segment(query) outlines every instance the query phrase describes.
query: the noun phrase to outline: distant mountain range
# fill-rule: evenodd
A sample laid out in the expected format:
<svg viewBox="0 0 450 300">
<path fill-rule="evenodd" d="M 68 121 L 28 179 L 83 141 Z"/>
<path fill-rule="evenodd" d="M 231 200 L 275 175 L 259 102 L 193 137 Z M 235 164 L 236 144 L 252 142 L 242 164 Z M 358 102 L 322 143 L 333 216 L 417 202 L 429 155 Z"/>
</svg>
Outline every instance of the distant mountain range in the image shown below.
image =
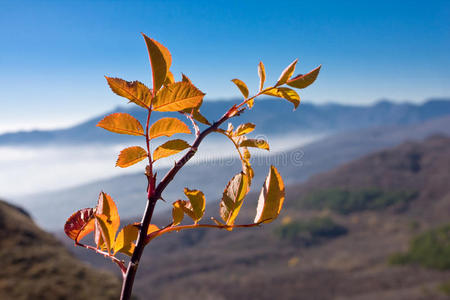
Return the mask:
<svg viewBox="0 0 450 300">
<path fill-rule="evenodd" d="M 420 140 L 434 134 L 450 135 L 450 115 L 417 124 L 409 125 L 396 125 L 351 131 L 336 134 L 305 146 L 280 153 L 274 153 L 268 156 L 253 157 L 252 163 L 256 174 L 254 181 L 254 190 L 262 183 L 270 164 L 276 165 L 285 180 L 286 184 L 292 184 L 304 181 L 312 175 L 329 170 L 341 164 L 383 148 L 397 145 L 407 140 Z M 13 200 L 17 203 L 22 203 L 33 215 L 39 224 L 48 229 L 60 229 L 66 218 L 76 209 L 93 206 L 100 190 L 111 194 L 118 204 L 119 210 L 123 217 L 133 217 L 137 215 L 143 210 L 145 203 L 145 176 L 141 174 L 131 174 L 94 182 L 67 189 L 24 196 Z M 219 198 L 223 189 L 230 178 L 240 170 L 240 162 L 236 159 L 224 161 L 211 161 L 195 164 L 189 164 L 181 171 L 163 195 L 168 203 L 159 202 L 157 209 L 162 210 L 171 208 L 170 203 L 184 196 L 182 191 L 184 187 L 201 189 L 205 193 L 207 201 L 213 201 Z M 158 180 L 166 173 L 167 169 L 159 169 L 158 174 Z"/>
<path fill-rule="evenodd" d="M 252 110 L 245 113 L 231 122 L 252 122 L 257 124 L 255 134 L 271 134 L 295 132 L 309 133 L 322 132 L 332 132 L 361 129 L 378 126 L 413 124 L 450 114 L 450 99 L 432 99 L 420 105 L 404 103 L 400 104 L 387 101 L 382 101 L 370 106 L 355 106 L 336 104 L 316 105 L 309 103 L 302 103 L 296 112 L 292 113 L 292 105 L 286 101 L 275 98 L 262 98 L 257 102 Z M 119 143 L 137 139 L 131 136 L 111 134 L 95 126 L 104 115 L 93 118 L 76 126 L 67 129 L 53 130 L 39 130 L 24 132 L 7 133 L 0 135 L 0 145 L 24 145 L 29 144 L 33 145 L 55 143 L 63 144 L 82 143 Z M 201 109 L 202 113 L 212 121 L 216 120 L 235 102 L 231 101 L 205 101 Z M 127 112 L 143 122 L 145 118 L 145 110 L 135 106 L 119 107 L 112 111 L 105 113 L 105 115 L 115 112 Z M 180 116 L 173 114 L 176 118 Z"/>
</svg>

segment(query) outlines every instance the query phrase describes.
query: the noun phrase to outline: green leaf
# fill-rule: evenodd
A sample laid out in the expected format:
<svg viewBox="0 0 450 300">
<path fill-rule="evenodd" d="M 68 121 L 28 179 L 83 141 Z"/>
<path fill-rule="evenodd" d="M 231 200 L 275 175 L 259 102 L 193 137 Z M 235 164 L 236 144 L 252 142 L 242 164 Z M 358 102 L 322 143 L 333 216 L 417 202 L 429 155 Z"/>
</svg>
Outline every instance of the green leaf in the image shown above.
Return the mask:
<svg viewBox="0 0 450 300">
<path fill-rule="evenodd" d="M 247 88 L 246 84 L 242 81 L 238 79 L 232 79 L 231 81 L 238 87 L 245 99 L 247 99 L 249 94 L 248 88 Z"/>
<path fill-rule="evenodd" d="M 181 111 L 185 109 L 197 107 L 201 105 L 203 98 L 205 94 L 198 89 L 190 83 L 181 81 L 183 82 L 177 82 L 164 87 L 159 91 L 156 97 L 153 101 L 152 109 L 156 111 L 164 112 L 171 111 Z"/>
<path fill-rule="evenodd" d="M 142 83 L 138 81 L 129 82 L 119 78 L 114 78 L 105 76 L 106 79 L 112 91 L 118 95 L 126 98 L 132 102 L 144 108 L 149 108 L 151 103 L 152 97 L 152 91 L 146 86 Z"/>
<path fill-rule="evenodd" d="M 287 66 L 280 76 L 275 86 L 277 87 L 278 86 L 285 84 L 293 74 L 295 70 L 295 67 L 298 61 L 296 58 L 288 67 Z"/>
<path fill-rule="evenodd" d="M 266 77 L 265 69 L 264 65 L 260 60 L 258 67 L 258 74 L 260 79 L 259 90 L 260 91 L 264 90 L 263 89 Z"/>
<path fill-rule="evenodd" d="M 116 166 L 118 166 L 122 168 L 125 168 L 135 164 L 143 160 L 147 157 L 147 152 L 142 147 L 136 146 L 132 146 L 134 147 L 129 147 L 121 151 L 118 158 L 116 162 Z"/>
<path fill-rule="evenodd" d="M 194 221 L 197 222 L 202 218 L 205 210 L 205 198 L 204 193 L 198 190 L 191 190 L 185 187 L 184 192 L 187 197 L 188 197 L 189 201 L 185 207 L 187 209 L 192 211 L 192 216 Z"/>
<path fill-rule="evenodd" d="M 247 134 L 253 131 L 255 127 L 255 125 L 251 123 L 246 123 L 238 126 L 235 132 L 236 135 L 239 136 L 246 134 Z"/>
<path fill-rule="evenodd" d="M 175 139 L 166 142 L 160 146 L 156 148 L 154 152 L 153 153 L 153 160 L 155 161 L 159 159 L 167 157 L 178 153 L 190 147 L 190 146 L 186 141 L 179 139 Z"/>
<path fill-rule="evenodd" d="M 175 226 L 181 223 L 184 217 L 184 213 L 183 208 L 186 204 L 184 200 L 184 202 L 181 200 L 179 200 L 175 202 L 174 201 L 172 210 L 173 224 L 171 225 Z"/>
<path fill-rule="evenodd" d="M 144 135 L 144 131 L 142 126 L 139 121 L 130 115 L 126 113 L 113 113 L 103 118 L 97 125 L 97 127 L 100 127 L 109 131 L 121 134 L 135 135 L 138 136 Z"/>
<path fill-rule="evenodd" d="M 269 89 L 263 93 L 267 95 L 268 95 L 285 99 L 294 104 L 294 110 L 297 108 L 300 103 L 300 97 L 295 90 L 285 87 L 279 87 L 281 88 L 275 88 Z"/>
<path fill-rule="evenodd" d="M 114 255 L 118 252 L 124 253 L 125 254 L 131 257 L 134 251 L 135 246 L 134 241 L 137 239 L 139 230 L 138 226 L 135 224 L 129 224 L 124 227 L 118 234 L 115 241 L 114 246 Z"/>
<path fill-rule="evenodd" d="M 159 90 L 165 81 L 171 65 L 172 60 L 171 55 L 167 48 L 158 42 L 148 37 L 144 34 L 142 34 L 145 40 L 147 47 L 151 65 L 152 71 L 153 85 L 153 89 L 155 92 Z"/>
<path fill-rule="evenodd" d="M 281 211 L 282 207 L 285 197 L 285 189 L 284 184 L 280 175 L 277 169 L 272 165 L 271 168 L 263 186 L 259 197 L 256 216 L 254 222 L 257 223 L 264 221 L 264 223 L 269 223 L 276 219 Z"/>
<path fill-rule="evenodd" d="M 180 120 L 176 118 L 163 118 L 153 123 L 149 130 L 149 134 L 150 140 L 161 136 L 165 136 L 169 137 L 177 133 L 183 133 L 190 134 L 191 132 L 189 128 L 185 123 Z"/>
<path fill-rule="evenodd" d="M 228 184 L 223 193 L 222 200 L 220 203 L 220 214 L 221 218 L 225 221 L 227 225 L 233 225 L 243 203 L 244 199 L 248 192 L 249 188 L 248 177 L 242 172 L 233 177 Z"/>
<path fill-rule="evenodd" d="M 295 88 L 302 89 L 307 87 L 313 83 L 316 79 L 320 71 L 321 67 L 321 64 L 320 66 L 306 74 L 302 75 L 301 74 L 291 79 L 287 82 L 288 85 Z"/>
<path fill-rule="evenodd" d="M 265 140 L 261 139 L 249 139 L 242 141 L 239 145 L 239 147 L 253 147 L 263 149 L 269 151 L 269 145 Z"/>
</svg>

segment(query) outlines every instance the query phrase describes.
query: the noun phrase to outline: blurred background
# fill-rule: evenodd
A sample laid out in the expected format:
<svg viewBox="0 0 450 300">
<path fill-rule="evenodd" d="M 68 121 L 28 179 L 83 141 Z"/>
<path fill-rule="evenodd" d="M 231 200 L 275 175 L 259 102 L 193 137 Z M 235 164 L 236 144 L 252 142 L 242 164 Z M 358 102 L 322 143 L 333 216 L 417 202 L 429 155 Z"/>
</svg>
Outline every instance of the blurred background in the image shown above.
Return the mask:
<svg viewBox="0 0 450 300">
<path fill-rule="evenodd" d="M 101 189 L 115 198 L 124 224 L 138 221 L 145 205 L 144 163 L 123 170 L 114 166 L 120 149 L 144 142 L 130 136 L 114 135 L 94 126 L 105 114 L 126 111 L 142 121 L 145 111 L 110 92 L 104 75 L 151 84 L 151 71 L 142 32 L 164 44 L 172 54 L 172 72 L 178 82 L 184 72 L 206 96 L 200 112 L 213 122 L 242 98 L 231 80 L 236 77 L 246 82 L 252 95 L 258 88 L 257 63 L 264 61 L 268 84 L 274 84 L 282 70 L 298 57 L 296 73 L 306 73 L 321 64 L 321 73 L 314 85 L 300 91 L 301 103 L 296 111 L 289 102 L 276 98 L 258 98 L 253 109 L 231 121 L 235 126 L 250 121 L 257 124 L 252 136 L 268 140 L 271 152 L 251 151 L 256 178 L 237 223 L 250 223 L 254 215 L 259 189 L 271 163 L 277 166 L 287 185 L 285 207 L 278 221 L 260 228 L 229 232 L 202 230 L 172 234 L 157 240 L 146 251 L 138 273 L 134 296 L 139 299 L 428 299 L 448 299 L 450 295 L 450 7 L 449 1 L 283 1 L 0 1 L 0 199 L 0 299 L 115 299 L 120 288 L 119 275 L 110 261 L 74 247 L 62 232 L 65 220 L 77 209 L 94 206 Z M 183 196 L 184 186 L 205 191 L 208 216 L 216 216 L 223 188 L 241 166 L 231 144 L 219 136 L 210 136 L 162 197 L 168 202 L 158 202 L 156 224 L 163 227 L 170 222 L 171 203 Z M 174 162 L 177 156 L 158 162 L 159 179 Z"/>
</svg>

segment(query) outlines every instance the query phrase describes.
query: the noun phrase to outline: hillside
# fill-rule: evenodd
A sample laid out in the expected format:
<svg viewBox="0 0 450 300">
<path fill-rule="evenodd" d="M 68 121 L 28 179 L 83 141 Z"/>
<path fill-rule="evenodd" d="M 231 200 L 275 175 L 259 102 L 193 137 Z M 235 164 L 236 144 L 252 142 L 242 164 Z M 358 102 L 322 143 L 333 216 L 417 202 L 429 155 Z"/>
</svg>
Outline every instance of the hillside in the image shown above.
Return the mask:
<svg viewBox="0 0 450 300">
<path fill-rule="evenodd" d="M 116 299 L 120 288 L 120 284 L 117 278 L 109 273 L 92 270 L 74 257 L 51 235 L 43 231 L 37 227 L 26 212 L 0 200 L 0 299 L 108 299 Z"/>
<path fill-rule="evenodd" d="M 422 123 L 405 126 L 398 125 L 359 130 L 332 135 L 302 147 L 279 153 L 272 153 L 268 156 L 253 157 L 252 162 L 256 175 L 255 180 L 255 190 L 257 185 L 262 184 L 269 164 L 276 164 L 287 184 L 293 184 L 305 181 L 310 176 L 327 171 L 339 165 L 377 150 L 397 145 L 407 140 L 421 140 L 430 135 L 438 133 L 450 136 L 450 115 Z M 22 203 L 33 215 L 39 224 L 47 229 L 58 230 L 70 214 L 76 209 L 82 207 L 90 207 L 97 197 L 99 192 L 103 190 L 111 194 L 117 202 L 122 217 L 132 217 L 139 213 L 144 208 L 145 190 L 145 176 L 139 173 L 98 181 L 68 189 L 29 195 L 14 200 L 18 203 Z M 223 160 L 210 160 L 204 163 L 195 164 L 189 163 L 172 183 L 163 195 L 165 199 L 172 200 L 182 196 L 183 187 L 199 188 L 204 191 L 207 201 L 212 201 L 218 198 L 229 179 L 234 174 L 241 168 L 239 159 L 235 158 Z M 169 209 L 171 205 L 161 202 L 156 208 L 161 210 Z M 58 214 L 48 210 L 49 205 L 58 210 Z M 157 174 L 164 174 L 168 169 L 160 169 Z M 211 172 L 215 168 L 219 168 L 222 172 Z"/>
<path fill-rule="evenodd" d="M 257 125 L 255 133 L 268 135 L 273 134 L 328 132 L 362 129 L 376 126 L 403 125 L 418 123 L 450 114 L 450 99 L 431 99 L 420 105 L 404 103 L 400 104 L 387 101 L 382 101 L 370 106 L 356 106 L 335 104 L 317 105 L 303 102 L 296 112 L 292 114 L 292 106 L 278 99 L 268 97 L 268 99 L 261 98 L 251 111 L 244 114 L 239 118 L 239 122 L 252 122 Z M 9 133 L 0 135 L 0 145 L 39 145 L 56 143 L 60 144 L 99 143 L 119 143 L 136 141 L 136 137 L 121 135 L 113 135 L 95 126 L 105 115 L 115 112 L 127 112 L 144 122 L 146 111 L 131 105 L 124 107 L 119 107 L 114 110 L 88 120 L 71 128 L 56 130 Z M 212 121 L 217 119 L 235 102 L 240 100 L 233 101 L 206 101 L 202 106 L 202 113 Z M 291 130 L 286 133 L 286 128 Z"/>
<path fill-rule="evenodd" d="M 165 299 L 186 299 L 195 297 L 202 299 L 428 299 L 448 299 L 440 286 L 450 279 L 450 270 L 437 270 L 416 265 L 393 266 L 388 263 L 393 254 L 406 251 L 412 238 L 425 231 L 450 222 L 449 212 L 450 208 L 450 137 L 436 136 L 420 142 L 408 142 L 394 148 L 374 153 L 312 178 L 305 183 L 288 187 L 284 212 L 275 223 L 255 229 L 242 229 L 231 232 L 211 230 L 202 230 L 169 234 L 153 241 L 142 261 L 136 284 L 136 293 L 144 298 Z M 238 219 L 238 223 L 250 222 L 255 212 L 256 194 L 251 194 L 246 201 L 245 207 Z M 78 255 L 102 267 L 109 266 L 101 260 L 86 256 L 86 251 L 77 251 Z M 219 204 L 208 203 L 206 215 L 216 215 Z M 169 216 L 157 218 L 157 224 L 166 226 Z"/>
</svg>

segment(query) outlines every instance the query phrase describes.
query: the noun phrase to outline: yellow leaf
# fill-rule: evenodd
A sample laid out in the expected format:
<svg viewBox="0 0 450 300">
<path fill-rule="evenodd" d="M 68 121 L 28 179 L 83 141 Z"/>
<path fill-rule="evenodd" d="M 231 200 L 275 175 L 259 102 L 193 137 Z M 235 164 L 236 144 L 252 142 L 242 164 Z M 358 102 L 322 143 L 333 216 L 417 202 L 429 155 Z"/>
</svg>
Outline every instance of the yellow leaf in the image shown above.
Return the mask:
<svg viewBox="0 0 450 300">
<path fill-rule="evenodd" d="M 95 213 L 94 209 L 90 208 L 86 208 L 78 211 L 71 215 L 67 220 L 64 227 L 64 230 L 67 236 L 73 240 L 79 241 L 85 236 L 94 230 L 93 222 L 94 218 L 94 213 Z"/>
<path fill-rule="evenodd" d="M 296 66 L 298 60 L 296 59 L 287 67 L 285 69 L 280 76 L 275 86 L 277 87 L 278 86 L 285 84 L 293 74 L 295 70 L 295 66 Z"/>
<path fill-rule="evenodd" d="M 183 73 L 182 74 L 182 80 L 183 82 L 192 83 L 190 79 Z"/>
<path fill-rule="evenodd" d="M 113 249 L 114 245 L 115 235 L 116 231 L 113 230 L 112 224 L 108 222 L 108 218 L 106 215 L 100 214 L 101 215 L 97 214 L 95 216 L 96 220 L 96 224 L 99 232 L 101 234 L 102 240 L 104 244 L 100 246 L 103 250 L 104 248 L 109 252 Z"/>
<path fill-rule="evenodd" d="M 268 89 L 268 90 L 264 92 L 264 94 L 285 99 L 294 104 L 294 110 L 297 108 L 300 103 L 300 97 L 295 90 L 285 87 L 279 87 L 281 88 L 276 88 Z"/>
<path fill-rule="evenodd" d="M 129 224 L 124 227 L 118 234 L 115 241 L 114 246 L 114 255 L 118 252 L 124 253 L 125 254 L 129 256 L 132 256 L 135 246 L 134 241 L 137 239 L 139 230 L 138 226 L 135 225 L 137 224 Z"/>
<path fill-rule="evenodd" d="M 313 83 L 316 79 L 320 71 L 321 67 L 321 64 L 320 66 L 306 74 L 302 75 L 301 74 L 291 79 L 287 82 L 288 85 L 295 88 L 302 89 L 307 87 Z"/>
<path fill-rule="evenodd" d="M 173 224 L 171 225 L 175 226 L 181 223 L 184 217 L 184 213 L 183 208 L 185 205 L 182 200 L 179 200 L 175 202 L 174 201 L 172 210 Z"/>
<path fill-rule="evenodd" d="M 263 89 L 266 77 L 265 69 L 264 65 L 260 60 L 258 67 L 258 73 L 260 80 L 259 91 L 262 91 Z"/>
<path fill-rule="evenodd" d="M 142 83 L 138 81 L 129 82 L 122 79 L 109 77 L 105 76 L 106 79 L 112 91 L 118 95 L 124 97 L 128 99 L 132 102 L 140 106 L 145 108 L 149 108 L 152 98 L 152 91 L 146 86 Z"/>
<path fill-rule="evenodd" d="M 198 107 L 196 108 L 192 108 L 184 109 L 182 112 L 192 115 L 192 118 L 197 121 L 203 124 L 207 125 L 211 125 L 211 124 L 200 112 Z"/>
<path fill-rule="evenodd" d="M 172 84 L 175 82 L 174 77 L 172 73 L 173 72 L 168 71 L 166 79 L 164 83 L 165 86 Z"/>
<path fill-rule="evenodd" d="M 245 99 L 247 99 L 249 94 L 248 88 L 247 88 L 246 84 L 242 81 L 238 79 L 232 79 L 231 81 L 238 87 Z"/>
<path fill-rule="evenodd" d="M 159 230 L 158 226 L 157 226 L 153 224 L 149 224 L 148 230 L 147 231 L 147 235 L 151 234 L 152 233 Z"/>
<path fill-rule="evenodd" d="M 110 225 L 114 235 L 114 237 L 120 225 L 120 219 L 117 207 L 110 195 L 103 192 L 101 192 L 99 196 L 98 203 L 96 209 L 96 214 L 106 216 L 108 225 Z M 103 248 L 105 242 L 101 233 L 98 222 L 96 222 L 95 231 L 95 241 L 98 247 Z M 114 242 L 114 239 L 110 240 Z"/>
<path fill-rule="evenodd" d="M 153 160 L 155 161 L 159 159 L 173 155 L 182 151 L 190 147 L 190 146 L 186 141 L 179 139 L 174 139 L 176 140 L 172 140 L 168 141 L 155 149 L 153 153 Z"/>
<path fill-rule="evenodd" d="M 164 112 L 171 111 L 179 111 L 190 108 L 198 107 L 201 105 L 203 98 L 205 94 L 198 89 L 190 83 L 181 81 L 183 82 L 177 82 L 164 87 L 159 91 L 156 97 L 153 101 L 153 110 L 158 111 Z"/>
<path fill-rule="evenodd" d="M 222 201 L 220 203 L 220 215 L 227 225 L 233 225 L 243 203 L 243 201 L 249 190 L 248 177 L 242 172 L 233 177 L 228 184 L 223 193 Z"/>
<path fill-rule="evenodd" d="M 237 136 L 241 136 L 242 135 L 247 134 L 253 131 L 255 127 L 255 125 L 251 123 L 244 123 L 246 124 L 242 124 L 237 127 L 236 131 L 235 131 Z"/>
<path fill-rule="evenodd" d="M 158 42 L 148 37 L 144 34 L 142 34 L 145 40 L 147 47 L 151 65 L 152 70 L 153 82 L 153 89 L 155 92 L 159 90 L 165 81 L 171 65 L 172 60 L 171 55 L 167 48 Z"/>
<path fill-rule="evenodd" d="M 126 113 L 113 113 L 103 118 L 97 125 L 97 127 L 100 127 L 112 132 L 123 134 L 134 135 L 139 136 L 144 135 L 144 131 L 142 126 L 139 121 L 130 115 Z"/>
<path fill-rule="evenodd" d="M 239 145 L 239 147 L 253 147 L 262 149 L 270 151 L 269 150 L 269 145 L 265 140 L 261 139 L 249 139 L 242 141 Z"/>
<path fill-rule="evenodd" d="M 189 201 L 188 205 L 186 205 L 186 209 L 191 209 L 193 213 L 193 218 L 195 222 L 198 222 L 202 217 L 204 213 L 205 209 L 205 198 L 203 192 L 202 192 L 198 190 L 191 190 L 185 187 L 184 192 L 187 197 L 188 197 Z"/>
<path fill-rule="evenodd" d="M 276 219 L 281 211 L 282 207 L 285 197 L 285 189 L 284 184 L 280 175 L 275 167 L 271 165 L 271 168 L 267 177 L 264 184 L 259 197 L 257 209 L 257 213 L 254 222 L 256 223 L 264 221 L 264 223 L 269 223 Z"/>
<path fill-rule="evenodd" d="M 122 168 L 125 168 L 137 163 L 143 160 L 147 157 L 147 152 L 141 147 L 137 146 L 133 146 L 122 150 L 120 153 L 118 158 L 116 162 L 116 166 L 118 166 Z"/>
<path fill-rule="evenodd" d="M 161 136 L 165 136 L 169 137 L 177 133 L 183 133 L 190 134 L 191 132 L 189 128 L 185 123 L 180 120 L 176 118 L 163 118 L 153 123 L 149 130 L 149 134 L 150 140 Z"/>
</svg>

